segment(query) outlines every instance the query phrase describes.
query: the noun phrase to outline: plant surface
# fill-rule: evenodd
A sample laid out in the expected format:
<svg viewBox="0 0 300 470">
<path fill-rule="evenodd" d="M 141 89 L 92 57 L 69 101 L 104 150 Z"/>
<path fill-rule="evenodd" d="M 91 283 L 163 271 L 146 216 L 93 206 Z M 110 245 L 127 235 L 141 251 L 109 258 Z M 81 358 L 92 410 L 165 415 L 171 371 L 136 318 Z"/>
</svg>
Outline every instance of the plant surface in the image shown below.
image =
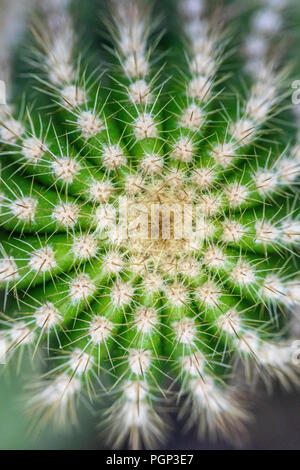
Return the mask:
<svg viewBox="0 0 300 470">
<path fill-rule="evenodd" d="M 86 52 L 77 38 L 68 8 L 49 1 L 34 26 L 35 45 L 30 47 L 28 83 L 33 80 L 38 93 L 34 105 L 23 97 L 0 109 L 1 167 L 1 234 L 0 285 L 4 292 L 3 313 L 1 318 L 0 349 L 5 361 L 29 348 L 42 376 L 31 384 L 27 408 L 43 422 L 51 418 L 59 426 L 76 421 L 76 409 L 81 396 L 102 410 L 99 419 L 109 445 L 121 446 L 128 438 L 132 447 L 160 445 L 171 426 L 166 416 L 174 407 L 187 424 L 213 436 L 237 439 L 244 435 L 248 419 L 248 390 L 259 376 L 269 385 L 275 377 L 284 385 L 298 382 L 297 365 L 293 359 L 291 323 L 300 300 L 298 248 L 300 237 L 298 188 L 300 146 L 282 119 L 292 120 L 286 105 L 286 69 L 279 54 L 273 54 L 272 45 L 280 35 L 285 0 L 269 0 L 242 13 L 235 2 L 211 12 L 211 6 L 192 0 L 165 3 L 172 9 L 171 32 L 161 38 L 161 22 L 144 2 L 126 0 L 101 8 L 101 17 L 107 17 L 105 42 L 110 64 L 93 68 L 85 59 Z M 237 26 L 235 12 L 241 15 Z"/>
</svg>

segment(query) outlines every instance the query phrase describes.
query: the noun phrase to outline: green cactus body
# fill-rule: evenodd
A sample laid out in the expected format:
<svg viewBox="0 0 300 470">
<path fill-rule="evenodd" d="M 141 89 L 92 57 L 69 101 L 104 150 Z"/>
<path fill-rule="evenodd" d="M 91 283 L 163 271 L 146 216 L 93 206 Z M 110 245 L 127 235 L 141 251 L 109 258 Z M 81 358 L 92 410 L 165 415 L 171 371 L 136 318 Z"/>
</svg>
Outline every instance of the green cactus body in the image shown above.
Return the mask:
<svg viewBox="0 0 300 470">
<path fill-rule="evenodd" d="M 36 29 L 38 46 L 35 59 L 42 71 L 36 74 L 42 102 L 50 107 L 51 121 L 47 113 L 27 109 L 23 114 L 16 107 L 1 109 L 1 233 L 0 286 L 13 303 L 1 320 L 0 342 L 8 358 L 25 347 L 51 356 L 46 374 L 34 386 L 28 405 L 39 416 L 52 417 L 57 424 L 67 424 L 76 419 L 77 400 L 84 394 L 93 400 L 100 392 L 101 424 L 116 447 L 129 438 L 134 449 L 142 445 L 151 447 L 164 440 L 167 424 L 160 411 L 165 402 L 166 410 L 175 403 L 190 424 L 196 424 L 200 431 L 232 438 L 244 432 L 249 413 L 242 397 L 241 363 L 244 367 L 243 380 L 247 388 L 257 374 L 269 382 L 274 376 L 285 384 L 298 381 L 296 368 L 293 363 L 288 326 L 300 297 L 298 249 L 300 237 L 300 225 L 297 187 L 300 151 L 290 138 L 281 145 L 266 137 L 273 132 L 272 118 L 282 111 L 284 73 L 274 59 L 253 53 L 253 49 L 269 51 L 265 33 L 271 21 L 280 28 L 281 2 L 269 1 L 267 7 L 254 13 L 253 31 L 245 40 L 246 55 L 235 58 L 246 79 L 246 98 L 227 91 L 228 77 L 221 64 L 229 60 L 233 42 L 229 30 L 198 1 L 189 0 L 176 5 L 182 28 L 174 46 L 179 68 L 168 78 L 168 66 L 160 67 L 159 45 L 151 25 L 152 17 L 143 1 L 111 2 L 113 14 L 109 31 L 114 50 L 114 64 L 108 73 L 88 73 L 84 62 L 76 57 L 75 36 L 67 9 L 45 12 L 47 26 Z"/>
</svg>

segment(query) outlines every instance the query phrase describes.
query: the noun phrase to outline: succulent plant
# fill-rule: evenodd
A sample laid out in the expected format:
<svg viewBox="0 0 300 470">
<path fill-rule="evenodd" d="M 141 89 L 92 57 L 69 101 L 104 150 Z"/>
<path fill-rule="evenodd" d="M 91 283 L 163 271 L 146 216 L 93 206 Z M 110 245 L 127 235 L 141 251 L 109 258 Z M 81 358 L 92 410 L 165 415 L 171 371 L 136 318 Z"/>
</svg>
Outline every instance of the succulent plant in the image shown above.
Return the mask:
<svg viewBox="0 0 300 470">
<path fill-rule="evenodd" d="M 1 169 L 1 233 L 0 286 L 4 292 L 0 336 L 0 351 L 6 362 L 26 349 L 45 360 L 36 362 L 41 377 L 31 383 L 27 407 L 38 419 L 53 419 L 57 426 L 75 422 L 79 398 L 84 397 L 102 410 L 99 420 L 110 445 L 120 446 L 129 439 L 131 447 L 154 446 L 162 442 L 171 426 L 166 416 L 173 406 L 189 425 L 211 435 L 236 439 L 246 432 L 249 411 L 249 388 L 261 377 L 268 386 L 274 378 L 286 385 L 298 382 L 297 361 L 293 361 L 293 332 L 290 327 L 300 301 L 299 264 L 300 219 L 297 185 L 300 167 L 300 145 L 282 119 L 293 119 L 287 105 L 287 71 L 280 56 L 273 54 L 272 45 L 280 33 L 285 0 L 268 0 L 234 17 L 239 5 L 232 2 L 215 11 L 199 0 L 165 2 L 172 13 L 167 38 L 161 38 L 161 21 L 142 0 L 118 2 L 110 0 L 111 13 L 102 7 L 107 23 L 101 66 L 93 68 L 76 36 L 67 2 L 45 2 L 42 18 L 34 23 L 35 46 L 30 47 L 28 83 L 34 78 L 37 95 L 34 105 L 25 98 L 0 107 Z"/>
</svg>

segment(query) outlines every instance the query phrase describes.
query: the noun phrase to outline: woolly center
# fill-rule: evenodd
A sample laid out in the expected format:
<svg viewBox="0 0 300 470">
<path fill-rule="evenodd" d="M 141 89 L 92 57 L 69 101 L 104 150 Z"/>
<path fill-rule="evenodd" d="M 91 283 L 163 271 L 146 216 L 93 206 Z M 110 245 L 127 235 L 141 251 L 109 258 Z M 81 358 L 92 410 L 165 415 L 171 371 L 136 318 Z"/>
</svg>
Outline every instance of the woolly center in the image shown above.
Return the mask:
<svg viewBox="0 0 300 470">
<path fill-rule="evenodd" d="M 127 202 L 127 246 L 131 253 L 141 257 L 148 262 L 152 262 L 155 266 L 163 269 L 165 263 L 176 263 L 176 259 L 182 255 L 191 251 L 191 243 L 193 236 L 194 210 L 192 197 L 186 189 L 184 183 L 176 184 L 171 184 L 169 175 L 152 183 L 146 186 L 143 191 Z"/>
</svg>

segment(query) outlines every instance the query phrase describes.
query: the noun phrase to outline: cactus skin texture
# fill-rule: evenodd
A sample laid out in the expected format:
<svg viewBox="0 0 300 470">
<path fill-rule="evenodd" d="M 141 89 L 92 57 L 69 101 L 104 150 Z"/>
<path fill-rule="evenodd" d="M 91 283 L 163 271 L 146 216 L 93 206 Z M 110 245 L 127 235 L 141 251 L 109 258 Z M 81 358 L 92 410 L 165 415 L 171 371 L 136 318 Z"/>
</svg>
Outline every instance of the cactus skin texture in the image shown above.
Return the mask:
<svg viewBox="0 0 300 470">
<path fill-rule="evenodd" d="M 299 382 L 292 351 L 293 332 L 289 326 L 295 319 L 300 299 L 299 261 L 300 222 L 297 184 L 300 166 L 300 146 L 295 136 L 276 137 L 285 102 L 285 72 L 280 58 L 272 56 L 272 42 L 280 33 L 286 1 L 265 1 L 246 14 L 249 31 L 244 35 L 240 52 L 236 50 L 234 28 L 235 18 L 210 11 L 212 2 L 195 1 L 166 2 L 180 20 L 172 50 L 178 65 L 168 77 L 168 54 L 155 31 L 161 29 L 145 1 L 111 1 L 108 9 L 101 10 L 110 19 L 106 35 L 112 65 L 89 72 L 73 27 L 68 2 L 44 2 L 43 23 L 35 26 L 35 52 L 29 63 L 35 77 L 40 99 L 33 105 L 21 103 L 0 108 L 1 168 L 1 233 L 0 285 L 5 296 L 1 320 L 0 349 L 7 362 L 27 349 L 42 358 L 36 365 L 41 377 L 31 383 L 26 406 L 39 424 L 51 418 L 58 427 L 76 422 L 79 399 L 90 400 L 101 412 L 99 420 L 109 445 L 117 447 L 129 444 L 132 448 L 161 446 L 171 426 L 167 411 L 176 407 L 180 418 L 203 434 L 238 441 L 246 433 L 249 416 L 250 389 L 260 378 L 269 386 L 275 378 L 285 386 Z M 240 70 L 234 77 L 234 91 L 230 84 L 228 65 L 234 56 Z M 127 229 L 120 223 L 120 203 L 127 205 Z M 192 221 L 193 230 L 185 234 L 180 223 Z M 163 223 L 170 216 L 169 236 L 164 236 Z"/>
</svg>

